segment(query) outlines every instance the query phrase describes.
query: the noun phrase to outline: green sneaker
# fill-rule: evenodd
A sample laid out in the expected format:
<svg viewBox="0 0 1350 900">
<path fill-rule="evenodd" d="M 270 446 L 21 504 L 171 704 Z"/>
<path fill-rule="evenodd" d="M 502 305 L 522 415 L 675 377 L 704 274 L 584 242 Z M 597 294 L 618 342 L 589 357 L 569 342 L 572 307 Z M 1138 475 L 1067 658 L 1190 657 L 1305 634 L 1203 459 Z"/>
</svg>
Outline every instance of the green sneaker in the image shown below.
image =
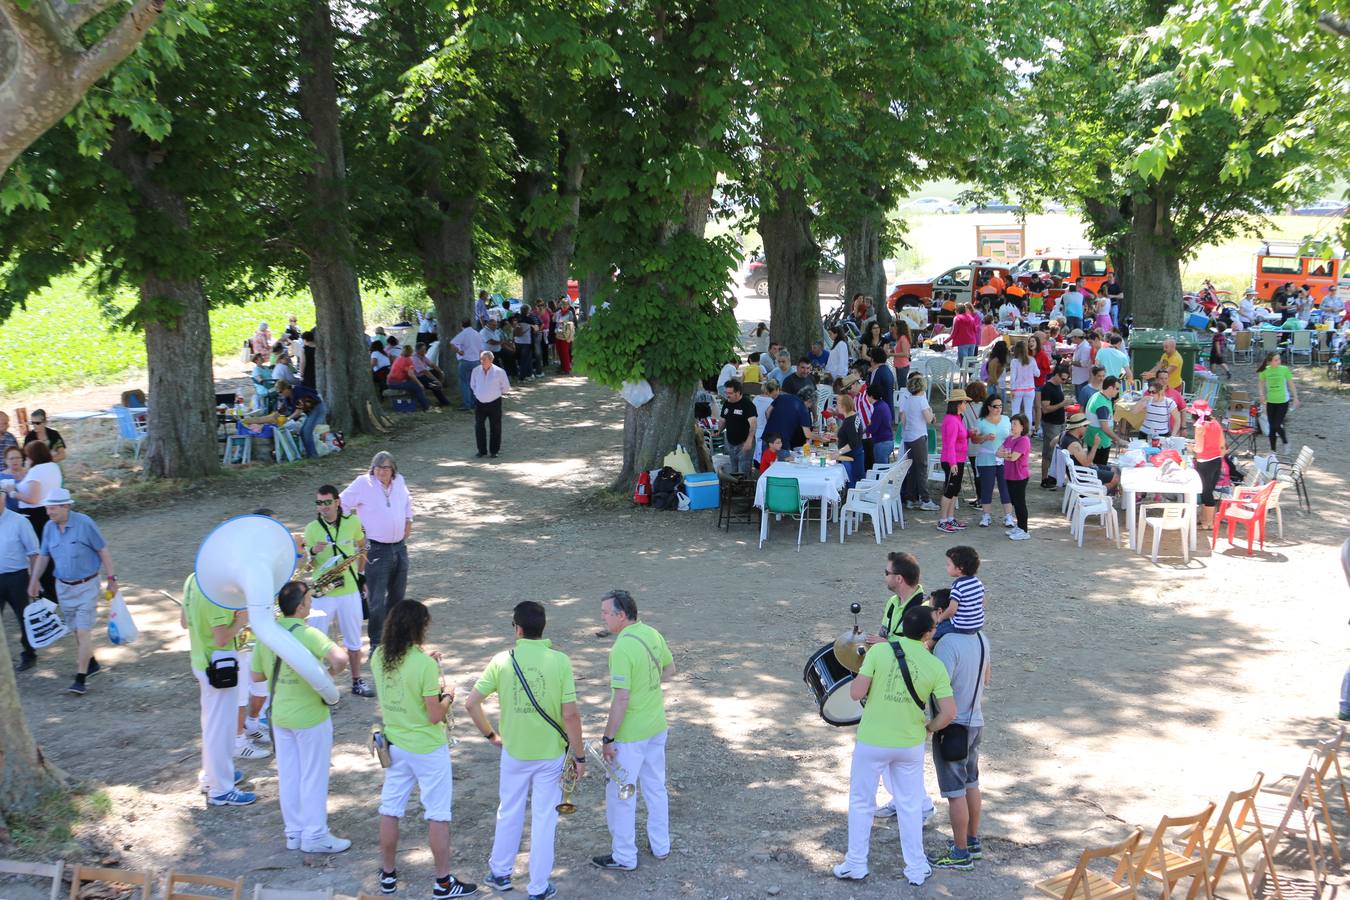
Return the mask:
<svg viewBox="0 0 1350 900">
<path fill-rule="evenodd" d="M 974 861 L 970 852 L 962 853 L 953 848 L 940 857 L 929 860 L 934 868 L 963 871 L 974 871 Z"/>
</svg>

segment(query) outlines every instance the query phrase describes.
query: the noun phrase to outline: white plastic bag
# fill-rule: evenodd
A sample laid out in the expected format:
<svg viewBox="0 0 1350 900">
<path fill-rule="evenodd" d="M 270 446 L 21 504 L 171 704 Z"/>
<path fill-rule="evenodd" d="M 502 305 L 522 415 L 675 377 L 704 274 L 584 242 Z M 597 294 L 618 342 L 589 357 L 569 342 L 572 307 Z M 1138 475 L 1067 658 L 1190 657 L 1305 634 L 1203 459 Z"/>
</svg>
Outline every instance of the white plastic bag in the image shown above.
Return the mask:
<svg viewBox="0 0 1350 900">
<path fill-rule="evenodd" d="M 687 493 L 680 491 L 677 494 L 678 511 L 690 511 L 691 500 Z"/>
<path fill-rule="evenodd" d="M 46 598 L 40 597 L 30 601 L 24 610 L 24 627 L 30 645 L 36 649 L 42 649 L 56 642 L 70 633 L 59 614 L 57 604 Z"/>
<path fill-rule="evenodd" d="M 644 378 L 636 382 L 624 382 L 621 391 L 622 395 L 629 404 L 635 407 L 640 407 L 654 398 L 654 393 L 649 383 Z"/>
<path fill-rule="evenodd" d="M 112 599 L 107 628 L 108 639 L 115 645 L 128 645 L 136 642 L 139 636 L 139 631 L 119 590 Z"/>
</svg>

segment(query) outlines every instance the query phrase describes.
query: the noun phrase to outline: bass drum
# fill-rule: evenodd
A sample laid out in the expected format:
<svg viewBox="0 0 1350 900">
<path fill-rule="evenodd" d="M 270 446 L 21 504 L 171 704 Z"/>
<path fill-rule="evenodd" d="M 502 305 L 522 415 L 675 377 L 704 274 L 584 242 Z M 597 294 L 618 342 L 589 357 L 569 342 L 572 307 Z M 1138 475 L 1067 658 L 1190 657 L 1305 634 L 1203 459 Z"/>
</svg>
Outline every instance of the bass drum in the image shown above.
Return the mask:
<svg viewBox="0 0 1350 900">
<path fill-rule="evenodd" d="M 849 693 L 849 686 L 854 677 L 854 673 L 845 668 L 836 658 L 834 641 L 825 644 L 811 656 L 803 671 L 803 679 L 816 697 L 820 717 L 831 726 L 841 727 L 855 725 L 861 721 L 863 708 L 861 703 L 852 699 Z"/>
</svg>

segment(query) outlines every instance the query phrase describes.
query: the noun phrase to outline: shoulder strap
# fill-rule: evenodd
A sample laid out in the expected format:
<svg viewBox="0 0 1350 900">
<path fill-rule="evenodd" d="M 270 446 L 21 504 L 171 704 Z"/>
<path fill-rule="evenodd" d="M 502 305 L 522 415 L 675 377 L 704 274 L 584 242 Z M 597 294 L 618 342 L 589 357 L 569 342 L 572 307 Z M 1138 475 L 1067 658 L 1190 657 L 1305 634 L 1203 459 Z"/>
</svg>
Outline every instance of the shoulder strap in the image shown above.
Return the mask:
<svg viewBox="0 0 1350 900">
<path fill-rule="evenodd" d="M 327 522 L 326 522 L 321 515 L 316 517 L 324 532 L 335 552 L 339 554 L 344 561 L 349 557 L 340 547 L 337 540 L 329 529 Z M 339 516 L 338 529 L 340 536 L 341 524 L 344 517 Z"/>
<path fill-rule="evenodd" d="M 980 660 L 978 669 L 976 675 L 976 681 L 971 703 L 971 708 L 972 712 L 978 704 L 979 698 L 984 678 L 985 638 L 982 632 L 977 632 L 976 635 L 979 641 L 980 649 Z"/>
<path fill-rule="evenodd" d="M 509 654 L 514 671 L 528 699 L 536 711 L 559 735 L 563 742 L 565 751 L 571 745 L 564 729 L 551 717 L 544 711 L 536 699 L 515 657 L 514 649 Z"/>
<path fill-rule="evenodd" d="M 895 654 L 898 665 L 909 694 L 921 711 L 926 711 L 927 707 L 919 697 L 916 690 L 903 652 L 897 640 L 896 642 L 889 642 Z"/>
<path fill-rule="evenodd" d="M 648 645 L 629 630 L 626 629 L 620 636 L 620 638 L 629 637 L 639 643 L 647 653 L 649 657 L 652 661 L 656 669 L 659 683 L 660 673 L 662 668 L 655 655 Z"/>
<path fill-rule="evenodd" d="M 269 647 L 274 656 L 274 663 L 269 683 L 268 702 L 268 723 L 269 737 L 274 747 L 275 745 L 272 722 L 274 717 L 272 710 L 272 702 L 274 698 L 279 671 L 282 664 L 281 656 Z M 297 623 L 286 630 L 291 634 L 305 623 Z"/>
</svg>

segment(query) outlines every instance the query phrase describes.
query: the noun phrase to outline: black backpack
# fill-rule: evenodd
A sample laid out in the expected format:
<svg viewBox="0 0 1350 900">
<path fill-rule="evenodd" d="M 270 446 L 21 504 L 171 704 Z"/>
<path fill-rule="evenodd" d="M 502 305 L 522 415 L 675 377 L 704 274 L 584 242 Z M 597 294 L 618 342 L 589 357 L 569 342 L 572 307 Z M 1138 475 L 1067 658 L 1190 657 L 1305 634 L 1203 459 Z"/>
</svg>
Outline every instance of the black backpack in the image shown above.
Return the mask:
<svg viewBox="0 0 1350 900">
<path fill-rule="evenodd" d="M 683 488 L 683 479 L 681 473 L 672 467 L 666 466 L 661 469 L 653 481 L 652 490 L 652 496 L 650 506 L 654 509 L 672 510 L 678 508 L 678 500 L 677 493 Z"/>
</svg>

